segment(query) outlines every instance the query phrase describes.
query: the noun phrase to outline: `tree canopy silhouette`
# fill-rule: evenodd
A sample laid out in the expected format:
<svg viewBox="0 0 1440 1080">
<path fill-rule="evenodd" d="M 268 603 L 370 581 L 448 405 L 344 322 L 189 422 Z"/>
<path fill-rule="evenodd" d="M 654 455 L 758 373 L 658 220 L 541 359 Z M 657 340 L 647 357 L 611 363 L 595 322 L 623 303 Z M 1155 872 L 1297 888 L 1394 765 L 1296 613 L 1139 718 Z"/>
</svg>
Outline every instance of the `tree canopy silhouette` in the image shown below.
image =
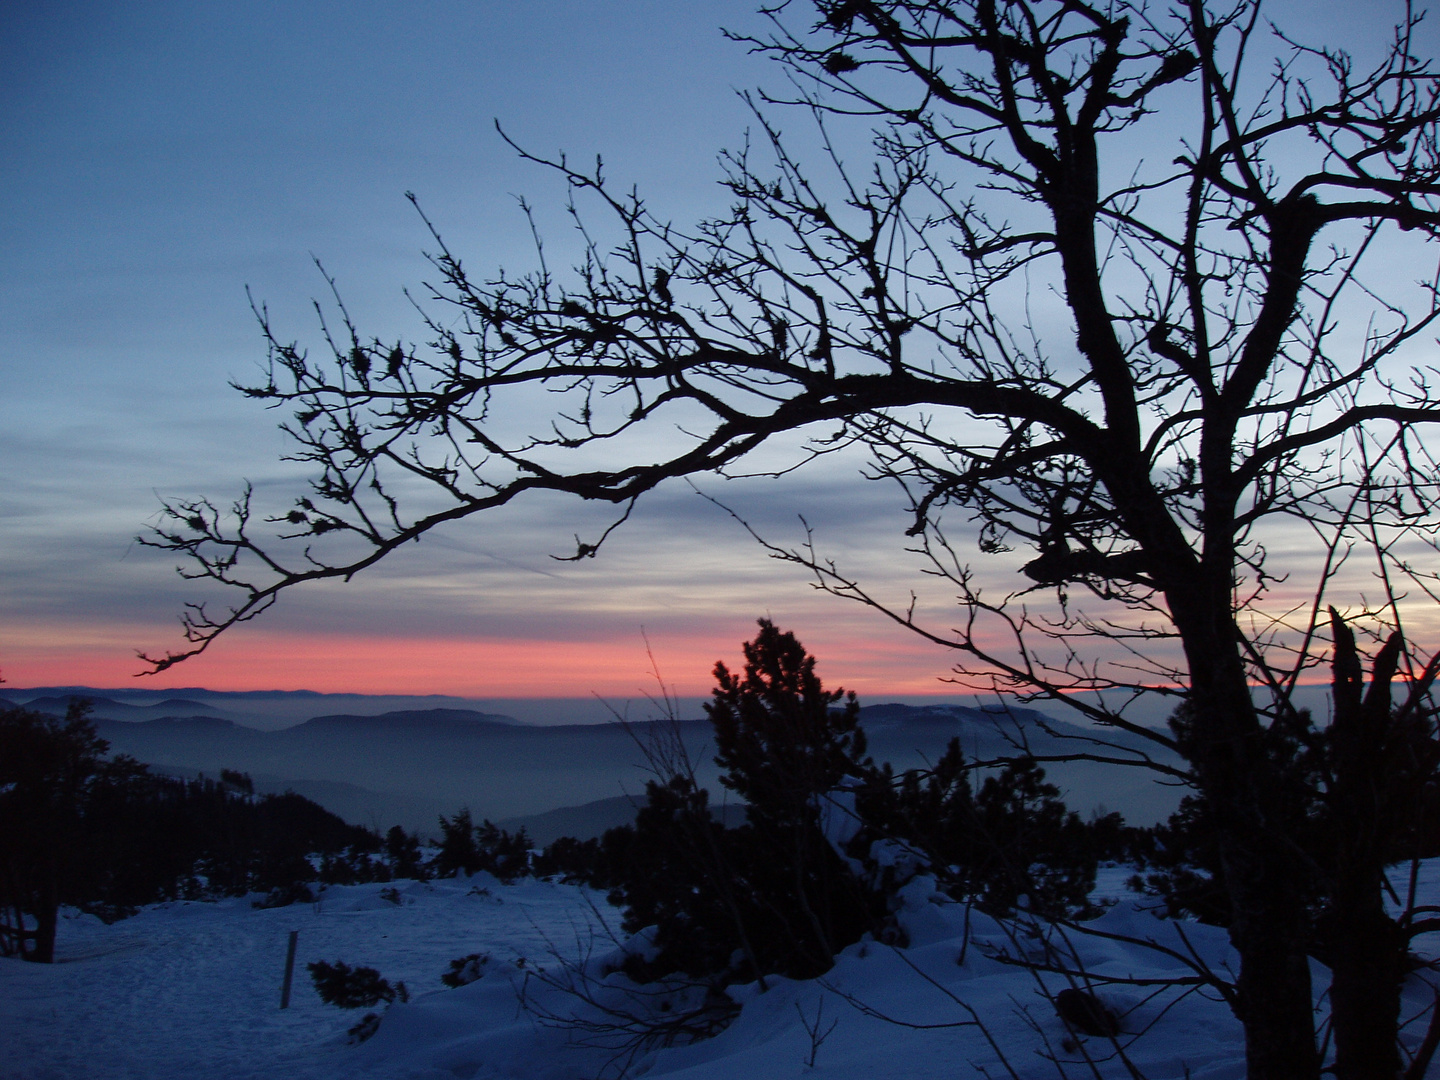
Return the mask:
<svg viewBox="0 0 1440 1080">
<path fill-rule="evenodd" d="M 89 702 L 73 698 L 64 720 L 10 705 L 0 707 L 0 954 L 46 963 L 53 962 L 60 905 L 88 899 L 95 862 L 94 809 L 106 802 L 107 789 L 121 789 L 132 784 L 144 769 L 128 757 L 107 760 L 108 743 L 98 737 L 88 720 Z"/>
<path fill-rule="evenodd" d="M 733 468 L 767 444 L 802 431 L 813 455 L 858 445 L 911 499 L 905 535 L 960 598 L 958 630 L 922 626 L 913 606 L 890 608 L 809 546 L 772 550 L 809 568 L 821 586 L 878 608 L 957 655 L 957 679 L 1058 701 L 1187 756 L 1217 839 L 1241 964 L 1236 990 L 1252 1078 L 1315 1077 L 1320 1067 L 1307 956 L 1305 861 L 1280 824 L 1294 816 L 1266 732 L 1295 713 L 1292 692 L 1328 650 L 1326 605 L 1346 560 L 1368 550 L 1381 581 L 1379 599 L 1332 598 L 1382 638 L 1403 628 L 1402 592 L 1437 597 L 1437 577 L 1415 558 L 1432 541 L 1438 467 L 1424 432 L 1440 418 L 1434 368 L 1416 360 L 1440 313 L 1433 241 L 1440 223 L 1440 78 L 1418 51 L 1411 8 L 1371 61 L 1272 27 L 1250 0 L 1151 6 L 1128 0 L 822 0 L 774 5 L 772 32 L 744 42 L 777 60 L 791 79 L 788 97 L 755 97 L 757 142 L 721 156 L 731 212 L 688 228 L 668 223 L 565 157 L 545 162 L 615 230 L 613 242 L 594 230 L 574 272 L 474 278 L 433 227 L 436 312 L 423 347 L 365 337 L 345 311 L 321 358 L 279 336 L 263 315 L 271 376 L 243 392 L 288 413 L 295 457 L 316 469 L 311 493 L 258 520 L 247 490 L 228 511 L 205 499 L 172 501 L 152 543 L 189 557 L 185 573 L 235 588 L 239 601 L 223 612 L 190 607 L 183 650 L 146 659 L 159 671 L 197 653 L 301 583 L 355 575 L 432 529 L 546 490 L 616 505 L 616 525 L 662 481 Z M 1075 691 L 1140 691 L 1160 685 L 1185 700 L 1190 719 L 1184 744 L 1134 722 L 1119 697 L 1085 697 Z M 955 542 L 955 520 L 993 562 L 1023 550 L 1022 581 L 1008 596 L 983 591 Z M 814 153 L 792 151 L 770 116 L 793 105 L 815 121 Z M 539 387 L 554 406 L 525 436 L 493 421 Z M 1434 674 L 1400 640 L 1396 671 L 1422 697 Z M 857 122 L 875 129 L 868 159 L 856 165 L 844 139 Z M 577 543 L 569 558 L 593 558 L 614 527 Z M 1314 558 L 1312 567 L 1274 564 L 1278 545 Z M 1372 1075 L 1342 1048 L 1339 1076 Z"/>
</svg>

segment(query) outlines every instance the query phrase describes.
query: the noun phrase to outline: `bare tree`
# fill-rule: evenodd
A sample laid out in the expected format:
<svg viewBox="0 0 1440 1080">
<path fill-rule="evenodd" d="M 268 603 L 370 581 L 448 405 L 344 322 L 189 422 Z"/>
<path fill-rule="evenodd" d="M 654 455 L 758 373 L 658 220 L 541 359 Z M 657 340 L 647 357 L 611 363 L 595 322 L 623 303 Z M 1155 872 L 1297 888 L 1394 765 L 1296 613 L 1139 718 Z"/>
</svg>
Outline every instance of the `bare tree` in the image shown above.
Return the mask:
<svg viewBox="0 0 1440 1080">
<path fill-rule="evenodd" d="M 1191 0 L 1161 9 L 1132 0 L 816 0 L 812 19 L 794 1 L 775 4 L 771 36 L 747 41 L 789 73 L 788 99 L 756 98 L 758 146 L 721 156 L 733 211 L 687 230 L 654 218 L 637 196 L 614 193 L 600 171 L 551 160 L 578 201 L 595 200 L 615 239 L 592 233 L 576 271 L 474 280 L 436 233 L 433 340 L 424 348 L 364 338 L 346 312 L 319 361 L 263 324 L 271 349 L 271 378 L 243 392 L 292 413 L 295 456 L 318 470 L 310 496 L 259 522 L 246 492 L 228 513 L 206 500 L 171 502 L 153 544 L 190 557 L 185 573 L 238 589 L 240 600 L 224 613 L 190 607 L 184 649 L 146 660 L 164 671 L 305 581 L 351 577 L 431 529 L 548 489 L 629 509 L 664 480 L 730 469 L 776 438 L 806 432 L 813 455 L 858 444 L 912 499 L 907 535 L 961 599 L 958 630 L 923 627 L 913 607 L 890 608 L 809 548 L 780 552 L 812 568 L 822 586 L 874 606 L 958 654 L 957 679 L 1067 703 L 1097 721 L 1175 748 L 1110 698 L 1075 693 L 1166 686 L 1191 710 L 1183 751 L 1217 829 L 1241 966 L 1235 995 L 1253 1080 L 1318 1076 L 1305 907 L 1314 868 L 1284 826 L 1296 811 L 1269 744 L 1303 675 L 1325 660 L 1329 602 L 1382 638 L 1402 630 L 1405 590 L 1440 598 L 1438 580 L 1415 570 L 1415 544 L 1432 543 L 1438 465 L 1423 432 L 1440 417 L 1434 369 L 1416 360 L 1440 312 L 1433 240 L 1440 223 L 1440 81 L 1413 41 L 1419 17 L 1405 6 L 1393 37 L 1370 63 L 1272 28 L 1255 0 Z M 948 511 L 993 559 L 1024 550 L 1024 586 L 1005 596 L 984 592 L 943 526 Z M 492 421 L 513 397 L 538 386 L 554 393 L 555 409 L 530 436 L 508 441 Z M 788 103 L 814 118 L 815 153 L 792 153 L 767 115 Z M 1375 554 L 1381 600 L 1331 595 L 1361 550 Z M 1433 672 L 1397 645 L 1395 672 L 1423 693 Z M 857 123 L 875 130 L 868 162 L 856 168 L 847 138 Z M 1295 545 L 1314 566 L 1275 565 L 1266 550 Z M 1344 1077 L 1386 1074 L 1341 1051 Z M 575 546 L 571 559 L 592 558 L 615 526 Z M 1311 575 L 1298 600 L 1285 575 Z"/>
</svg>

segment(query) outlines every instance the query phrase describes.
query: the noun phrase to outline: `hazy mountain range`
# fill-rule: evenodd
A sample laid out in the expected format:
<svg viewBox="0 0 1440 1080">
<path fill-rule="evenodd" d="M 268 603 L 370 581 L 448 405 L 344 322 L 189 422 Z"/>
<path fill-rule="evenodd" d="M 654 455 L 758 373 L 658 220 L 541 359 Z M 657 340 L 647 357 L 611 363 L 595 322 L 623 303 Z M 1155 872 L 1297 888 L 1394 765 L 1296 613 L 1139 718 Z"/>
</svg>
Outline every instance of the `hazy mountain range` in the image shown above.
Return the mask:
<svg viewBox="0 0 1440 1080">
<path fill-rule="evenodd" d="M 452 706 L 371 711 L 392 701 L 351 695 L 366 711 L 316 715 L 287 727 L 264 730 L 233 719 L 247 711 L 202 690 L 142 704 L 92 692 L 94 726 L 115 752 L 128 754 L 160 770 L 186 775 L 229 768 L 250 773 L 259 791 L 298 791 L 354 822 L 381 828 L 397 823 L 428 836 L 436 831 L 436 817 L 468 805 L 476 817 L 527 828 L 542 842 L 559 835 L 591 835 L 629 818 L 650 774 L 642 748 L 669 727 L 654 721 L 628 723 L 523 724 L 508 715 Z M 878 704 L 862 708 L 861 716 L 874 760 L 891 762 L 897 770 L 933 761 L 957 735 L 968 753 L 982 760 L 1013 753 L 1018 739 L 1040 754 L 1074 750 L 1091 732 L 1020 708 L 1005 712 L 955 705 Z M 1147 824 L 1168 814 L 1180 798 L 1180 789 L 1156 785 L 1152 773 L 1088 763 L 1068 763 L 1046 766 L 1072 807 L 1086 815 L 1098 806 L 1120 810 L 1134 823 Z M 693 718 L 674 726 L 718 803 L 725 792 L 717 784 L 708 721 Z M 62 713 L 76 687 L 0 695 L 40 711 Z M 334 704 L 329 694 L 281 697 L 284 708 Z M 267 704 L 250 696 L 245 705 Z"/>
<path fill-rule="evenodd" d="M 471 699 L 442 695 L 376 695 L 290 691 L 215 691 L 195 686 L 163 691 L 146 690 L 138 684 L 132 687 L 100 689 L 82 686 L 58 686 L 21 689 L 0 686 L 0 698 L 18 702 L 54 698 L 66 701 L 77 694 L 103 704 L 101 715 L 118 719 L 149 719 L 172 715 L 210 715 L 262 730 L 275 730 L 296 725 L 319 715 L 351 714 L 372 715 L 392 711 L 456 708 L 512 717 L 519 723 L 543 724 L 604 722 L 614 718 L 611 704 L 596 698 L 515 698 Z M 701 698 L 680 699 L 687 713 L 699 715 Z M 623 712 L 627 704 L 621 701 L 617 707 Z"/>
</svg>

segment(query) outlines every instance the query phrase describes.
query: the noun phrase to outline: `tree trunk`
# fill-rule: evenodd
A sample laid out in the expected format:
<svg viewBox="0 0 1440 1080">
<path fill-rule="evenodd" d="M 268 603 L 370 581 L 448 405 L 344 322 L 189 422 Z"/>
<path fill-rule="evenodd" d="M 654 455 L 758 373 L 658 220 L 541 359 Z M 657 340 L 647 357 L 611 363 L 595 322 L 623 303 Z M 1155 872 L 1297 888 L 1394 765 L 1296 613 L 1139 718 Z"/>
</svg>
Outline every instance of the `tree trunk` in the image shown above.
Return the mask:
<svg viewBox="0 0 1440 1080">
<path fill-rule="evenodd" d="M 1336 1080 L 1394 1080 L 1401 1068 L 1398 1047 L 1401 984 L 1404 973 L 1405 942 L 1396 924 L 1384 913 L 1378 874 L 1365 887 L 1361 880 L 1369 875 L 1357 875 L 1337 889 L 1333 907 L 1334 938 L 1331 951 L 1332 984 L 1330 997 L 1333 1035 L 1336 1049 L 1334 1072 Z"/>
<path fill-rule="evenodd" d="M 59 892 L 58 884 L 42 871 L 38 882 L 24 872 L 14 872 L 13 868 L 7 868 L 8 872 L 0 873 L 0 904 L 4 905 L 0 917 L 0 955 L 16 956 L 24 960 L 47 963 L 53 962 L 55 941 L 58 923 Z M 36 924 L 33 928 L 28 925 L 32 917 Z"/>
<path fill-rule="evenodd" d="M 1321 1062 L 1315 1046 L 1313 1005 L 1308 951 L 1309 931 L 1304 892 L 1297 881 L 1290 858 L 1274 844 L 1237 842 L 1237 837 L 1221 835 L 1221 844 L 1232 908 L 1231 940 L 1240 956 L 1240 972 L 1237 984 L 1240 1018 L 1244 1028 L 1248 1080 L 1317 1080 Z"/>
<path fill-rule="evenodd" d="M 1332 1030 L 1336 1046 L 1335 1080 L 1392 1080 L 1400 1073 L 1398 1042 L 1401 995 L 1408 941 L 1383 908 L 1383 879 L 1393 823 L 1387 804 L 1398 799 L 1406 803 L 1410 777 L 1402 762 L 1392 769 L 1387 744 L 1394 737 L 1390 689 L 1402 645 L 1396 633 L 1375 658 L 1370 691 L 1361 699 L 1363 674 L 1353 634 L 1332 608 L 1331 622 L 1334 635 L 1331 816 L 1335 846 L 1334 880 L 1328 921 Z"/>
<path fill-rule="evenodd" d="M 1198 788 L 1212 810 L 1232 911 L 1230 938 L 1241 959 L 1237 983 L 1238 1011 L 1245 1035 L 1248 1080 L 1317 1080 L 1320 1074 L 1309 963 L 1308 872 L 1287 829 L 1296 809 L 1285 804 L 1292 795 L 1265 753 L 1263 733 L 1236 646 L 1227 605 L 1224 618 L 1211 621 L 1210 626 L 1232 628 L 1231 634 L 1216 634 L 1196 648 L 1199 635 L 1185 637 L 1191 665 L 1193 728 L 1185 737 L 1187 755 L 1194 764 Z"/>
<path fill-rule="evenodd" d="M 58 920 L 58 903 L 48 896 L 37 902 L 35 915 L 37 923 L 32 939 L 32 948 L 23 958 L 34 962 L 45 963 L 53 963 Z"/>
<path fill-rule="evenodd" d="M 0 956 L 16 956 L 23 957 L 27 932 L 25 916 L 18 902 L 12 903 L 7 900 L 4 906 L 4 911 L 0 915 Z"/>
</svg>

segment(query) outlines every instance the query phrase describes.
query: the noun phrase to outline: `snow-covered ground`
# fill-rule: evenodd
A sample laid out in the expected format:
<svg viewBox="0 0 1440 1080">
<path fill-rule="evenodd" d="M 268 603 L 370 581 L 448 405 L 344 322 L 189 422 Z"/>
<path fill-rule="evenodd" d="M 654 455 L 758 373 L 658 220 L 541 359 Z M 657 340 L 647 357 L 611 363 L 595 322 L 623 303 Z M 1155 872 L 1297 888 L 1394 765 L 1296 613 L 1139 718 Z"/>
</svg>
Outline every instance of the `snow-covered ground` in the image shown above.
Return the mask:
<svg viewBox="0 0 1440 1080">
<path fill-rule="evenodd" d="M 579 889 L 533 881 L 507 888 L 479 876 L 473 881 L 397 882 L 400 905 L 381 897 L 386 884 L 327 888 L 319 903 L 257 910 L 248 899 L 157 905 L 110 926 L 84 915 L 62 920 L 54 966 L 0 959 L 0 1078 L 20 1080 L 132 1080 L 347 1077 L 354 1074 L 355 1048 L 346 1044 L 345 1032 L 360 1016 L 321 1002 L 303 964 L 320 959 L 377 967 L 387 978 L 404 980 L 418 998 L 444 989 L 438 978 L 452 958 L 480 950 L 507 957 L 544 952 L 543 927 L 555 932 L 586 912 Z M 290 1009 L 279 1010 L 288 933 L 300 931 Z"/>
<path fill-rule="evenodd" d="M 595 929 L 598 915 L 619 922 L 601 897 L 574 887 L 531 880 L 507 886 L 479 874 L 474 879 L 399 884 L 398 904 L 382 895 L 385 884 L 328 888 L 319 903 L 263 910 L 245 900 L 161 905 L 109 927 L 85 915 L 64 920 L 54 966 L 0 960 L 0 1076 L 10 1080 L 278 1080 L 350 1080 L 360 1078 L 579 1080 L 606 1074 L 614 1051 L 580 1045 L 576 1032 L 545 1027 L 517 1004 L 515 989 L 537 965 L 556 975 L 555 952 L 574 958 L 585 952 L 603 1004 L 624 1004 L 624 978 L 604 975 L 614 945 Z M 1135 1076 L 1104 1037 L 1072 1042 L 1041 986 L 1058 992 L 1067 982 L 1002 963 L 995 955 L 1037 950 L 1039 943 L 936 895 L 923 877 L 908 886 L 900 919 L 911 941 L 903 951 L 868 941 L 849 948 L 824 980 L 734 988 L 743 1008 L 732 1024 L 712 1040 L 651 1051 L 634 1062 L 633 1074 L 705 1080 L 810 1076 L 838 1080 L 865 1078 Z M 1243 1074 L 1238 1026 L 1214 993 L 1194 988 L 1161 989 L 1139 982 L 1102 989 L 1099 994 L 1122 1018 L 1118 1045 L 1137 1072 L 1151 1079 L 1238 1080 Z M 374 1038 L 353 1046 L 344 1033 L 360 1016 L 321 1003 L 303 968 L 315 959 L 371 966 L 409 986 L 411 1003 L 391 1007 Z M 1222 930 L 1160 921 L 1132 899 L 1123 899 L 1090 926 L 1108 933 L 1153 940 L 1222 970 L 1233 961 Z M 1180 959 L 1110 938 L 1071 936 L 1072 957 L 1095 975 L 1141 980 L 1191 974 Z M 439 978 L 453 959 L 477 951 L 494 957 L 482 978 L 458 989 L 445 988 Z M 529 990 L 540 1009 L 595 1019 L 597 1012 L 530 979 Z M 290 930 L 300 931 L 291 1008 L 278 1008 L 286 947 Z M 1406 994 L 1406 1016 L 1419 1013 L 1433 997 L 1414 979 Z M 1103 871 L 1098 893 L 1121 896 L 1126 869 Z M 1440 863 L 1424 867 L 1422 895 L 1440 900 Z M 1316 965 L 1317 992 L 1325 983 L 1325 970 Z"/>
</svg>

